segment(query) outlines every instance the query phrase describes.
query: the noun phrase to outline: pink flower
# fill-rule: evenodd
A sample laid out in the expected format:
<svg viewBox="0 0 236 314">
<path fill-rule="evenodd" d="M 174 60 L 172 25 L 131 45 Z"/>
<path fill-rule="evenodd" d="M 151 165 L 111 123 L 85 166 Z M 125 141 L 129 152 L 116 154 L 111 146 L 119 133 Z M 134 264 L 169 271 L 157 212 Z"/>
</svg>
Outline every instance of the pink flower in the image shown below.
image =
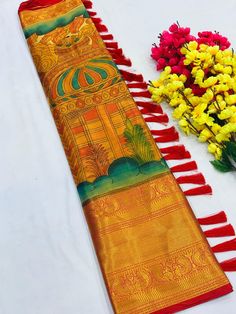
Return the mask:
<svg viewBox="0 0 236 314">
<path fill-rule="evenodd" d="M 179 27 L 175 22 L 174 24 L 172 24 L 169 28 L 169 30 L 171 33 L 176 32 L 178 31 Z"/>
</svg>

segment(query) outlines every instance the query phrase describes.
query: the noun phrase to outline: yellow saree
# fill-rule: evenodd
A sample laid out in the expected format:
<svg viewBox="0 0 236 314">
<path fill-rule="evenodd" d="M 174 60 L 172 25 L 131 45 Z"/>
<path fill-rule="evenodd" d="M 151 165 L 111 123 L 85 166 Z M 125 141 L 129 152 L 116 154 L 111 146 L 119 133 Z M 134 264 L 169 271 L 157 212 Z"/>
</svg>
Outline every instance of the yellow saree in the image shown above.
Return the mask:
<svg viewBox="0 0 236 314">
<path fill-rule="evenodd" d="M 19 10 L 20 19 L 31 53 L 56 123 L 83 207 L 112 305 L 116 313 L 142 314 L 147 313 L 171 313 L 231 292 L 232 288 L 226 276 L 215 258 L 183 193 L 162 156 L 120 72 L 81 0 L 39 0 L 23 2 Z"/>
</svg>

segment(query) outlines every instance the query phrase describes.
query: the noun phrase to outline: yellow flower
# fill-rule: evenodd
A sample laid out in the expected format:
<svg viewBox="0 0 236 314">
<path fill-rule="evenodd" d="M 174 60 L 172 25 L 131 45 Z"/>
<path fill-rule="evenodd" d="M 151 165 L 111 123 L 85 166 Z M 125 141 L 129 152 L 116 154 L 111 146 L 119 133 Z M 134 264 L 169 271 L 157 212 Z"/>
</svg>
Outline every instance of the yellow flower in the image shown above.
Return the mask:
<svg viewBox="0 0 236 314">
<path fill-rule="evenodd" d="M 181 118 L 183 119 L 179 120 L 179 124 L 183 131 L 188 135 L 190 134 L 190 129 L 188 121 L 187 122 L 186 118 Z"/>
<path fill-rule="evenodd" d="M 236 104 L 236 94 L 234 94 L 227 96 L 225 99 L 226 103 L 230 105 Z M 235 83 L 236 85 L 236 82 Z"/>
<path fill-rule="evenodd" d="M 214 118 L 210 117 L 209 114 L 203 113 L 198 117 L 193 120 L 195 121 L 199 124 L 201 125 L 206 124 L 209 126 L 211 126 L 214 122 Z"/>
<path fill-rule="evenodd" d="M 233 114 L 233 112 L 230 107 L 227 107 L 227 108 L 221 111 L 220 114 L 217 115 L 219 119 L 224 120 L 230 118 Z"/>
<path fill-rule="evenodd" d="M 216 134 L 221 130 L 221 126 L 218 124 L 217 123 L 213 123 L 213 125 L 211 127 L 212 132 L 215 134 Z"/>
<path fill-rule="evenodd" d="M 207 107 L 207 104 L 205 103 L 201 103 L 197 105 L 194 109 L 192 113 L 193 119 L 195 119 L 201 116 Z"/>
<path fill-rule="evenodd" d="M 217 82 L 217 77 L 212 76 L 210 77 L 205 80 L 200 84 L 199 83 L 200 87 L 207 88 L 212 86 L 216 84 Z"/>
<path fill-rule="evenodd" d="M 208 129 L 206 128 L 204 128 L 201 132 L 198 138 L 200 142 L 205 142 L 213 136 L 212 132 Z"/>
<path fill-rule="evenodd" d="M 220 131 L 221 133 L 226 135 L 233 132 L 236 132 L 236 124 L 234 123 L 228 122 L 230 123 L 225 124 L 227 125 L 222 126 L 221 130 Z"/>
<path fill-rule="evenodd" d="M 215 137 L 217 141 L 217 142 L 221 143 L 222 142 L 229 141 L 230 137 L 230 134 L 224 134 L 220 132 L 221 133 L 218 133 Z"/>
<path fill-rule="evenodd" d="M 207 46 L 206 44 L 207 50 L 211 55 L 216 55 L 217 54 L 219 50 L 219 46 L 215 45 L 217 46 Z"/>
<path fill-rule="evenodd" d="M 189 107 L 184 103 L 181 104 L 176 108 L 175 109 L 173 112 L 173 117 L 176 119 L 180 119 L 184 113 L 188 110 Z"/>
<path fill-rule="evenodd" d="M 214 154 L 214 155 L 216 159 L 220 159 L 222 155 L 222 150 L 220 146 L 219 145 L 219 144 L 214 143 L 210 143 L 208 146 L 208 151 L 213 154 Z"/>
</svg>

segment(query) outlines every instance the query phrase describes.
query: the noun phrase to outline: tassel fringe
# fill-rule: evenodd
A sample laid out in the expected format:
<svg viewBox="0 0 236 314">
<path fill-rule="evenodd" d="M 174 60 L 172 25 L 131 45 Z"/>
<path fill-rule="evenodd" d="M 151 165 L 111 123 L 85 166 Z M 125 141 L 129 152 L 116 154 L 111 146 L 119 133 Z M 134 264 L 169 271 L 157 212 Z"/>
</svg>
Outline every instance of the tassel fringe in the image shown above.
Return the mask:
<svg viewBox="0 0 236 314">
<path fill-rule="evenodd" d="M 197 170 L 197 165 L 195 161 L 191 161 L 189 162 L 188 162 L 184 164 L 177 165 L 170 168 L 171 172 L 175 173 L 177 172 L 181 172 L 190 171 Z"/>
<path fill-rule="evenodd" d="M 168 123 L 169 120 L 167 115 L 165 114 L 161 114 L 163 115 L 150 115 L 149 117 L 145 117 L 144 120 L 147 122 L 152 122 L 163 123 L 165 123 L 163 124 Z"/>
<path fill-rule="evenodd" d="M 120 70 L 120 72 L 124 79 L 125 80 L 129 82 L 135 81 L 136 82 L 143 82 L 143 76 L 141 74 L 137 74 L 129 72 L 124 70 Z"/>
<path fill-rule="evenodd" d="M 200 173 L 197 173 L 197 174 L 182 176 L 181 176 L 176 179 L 179 184 L 197 184 L 204 185 L 206 183 L 205 180 L 204 176 Z"/>
<path fill-rule="evenodd" d="M 150 102 L 140 101 L 136 101 L 136 104 L 140 107 L 142 107 L 141 112 L 144 113 L 144 114 L 157 113 L 163 114 L 163 111 L 161 106 L 159 105 L 154 105 L 154 104 Z M 142 111 L 143 109 L 143 112 Z"/>
<path fill-rule="evenodd" d="M 216 245 L 212 247 L 212 251 L 215 253 L 231 251 L 236 251 L 236 238 L 235 238 L 232 240 L 226 241 L 217 245 Z"/>
<path fill-rule="evenodd" d="M 227 271 L 231 272 L 232 271 L 236 271 L 236 258 L 231 258 L 233 259 L 230 259 L 220 263 L 221 267 L 222 267 L 223 271 Z"/>
<path fill-rule="evenodd" d="M 220 227 L 211 229 L 204 232 L 205 236 L 208 237 L 218 237 L 231 236 L 235 236 L 235 232 L 233 226 L 230 224 Z"/>
<path fill-rule="evenodd" d="M 207 225 L 223 223 L 227 222 L 227 217 L 224 211 L 221 211 L 221 212 L 202 218 L 198 218 L 198 221 L 200 225 Z"/>
<path fill-rule="evenodd" d="M 204 185 L 199 187 L 198 187 L 184 191 L 184 194 L 187 196 L 192 196 L 203 195 L 207 195 L 212 194 L 212 188 L 208 185 Z"/>
</svg>

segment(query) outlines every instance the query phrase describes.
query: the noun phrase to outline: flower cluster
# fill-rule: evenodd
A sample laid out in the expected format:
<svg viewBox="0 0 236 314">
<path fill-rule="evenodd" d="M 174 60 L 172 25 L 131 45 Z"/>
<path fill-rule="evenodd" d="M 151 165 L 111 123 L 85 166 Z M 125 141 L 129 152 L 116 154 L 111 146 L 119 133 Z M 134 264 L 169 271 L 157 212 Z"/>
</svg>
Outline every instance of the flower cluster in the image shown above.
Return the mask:
<svg viewBox="0 0 236 314">
<path fill-rule="evenodd" d="M 153 101 L 158 103 L 165 101 L 169 103 L 173 108 L 173 117 L 179 120 L 179 125 L 188 136 L 191 133 L 197 136 L 200 142 L 208 142 L 208 151 L 214 155 L 216 160 L 211 162 L 219 171 L 227 171 L 236 170 L 236 64 L 236 56 L 233 50 L 226 49 L 230 46 L 228 39 L 216 33 L 206 32 L 198 33 L 197 39 L 190 35 L 190 28 L 180 28 L 176 23 L 162 36 L 160 42 L 160 47 L 163 47 L 163 40 L 169 36 L 170 40 L 166 42 L 165 47 L 171 44 L 172 49 L 172 53 L 176 50 L 175 56 L 178 56 L 178 67 L 181 67 L 182 71 L 175 71 L 175 66 L 171 60 L 174 57 L 165 57 L 165 66 L 159 77 L 156 81 L 152 81 L 149 87 Z M 185 31 L 187 40 L 176 43 L 176 48 L 174 49 L 174 41 L 176 34 L 181 34 Z"/>
<path fill-rule="evenodd" d="M 230 44 L 227 38 L 220 35 L 219 33 L 206 31 L 198 33 L 198 37 L 194 37 L 194 36 L 190 34 L 190 27 L 180 27 L 178 23 L 174 23 L 169 27 L 169 31 L 163 31 L 159 36 L 160 42 L 158 46 L 155 43 L 153 46 L 151 55 L 153 59 L 157 62 L 157 70 L 161 70 L 165 68 L 165 66 L 170 66 L 172 70 L 172 73 L 183 74 L 190 78 L 190 72 L 183 65 L 183 57 L 180 50 L 185 44 L 191 41 L 195 41 L 199 44 L 205 44 L 211 46 L 218 45 L 222 51 L 229 48 Z"/>
</svg>

